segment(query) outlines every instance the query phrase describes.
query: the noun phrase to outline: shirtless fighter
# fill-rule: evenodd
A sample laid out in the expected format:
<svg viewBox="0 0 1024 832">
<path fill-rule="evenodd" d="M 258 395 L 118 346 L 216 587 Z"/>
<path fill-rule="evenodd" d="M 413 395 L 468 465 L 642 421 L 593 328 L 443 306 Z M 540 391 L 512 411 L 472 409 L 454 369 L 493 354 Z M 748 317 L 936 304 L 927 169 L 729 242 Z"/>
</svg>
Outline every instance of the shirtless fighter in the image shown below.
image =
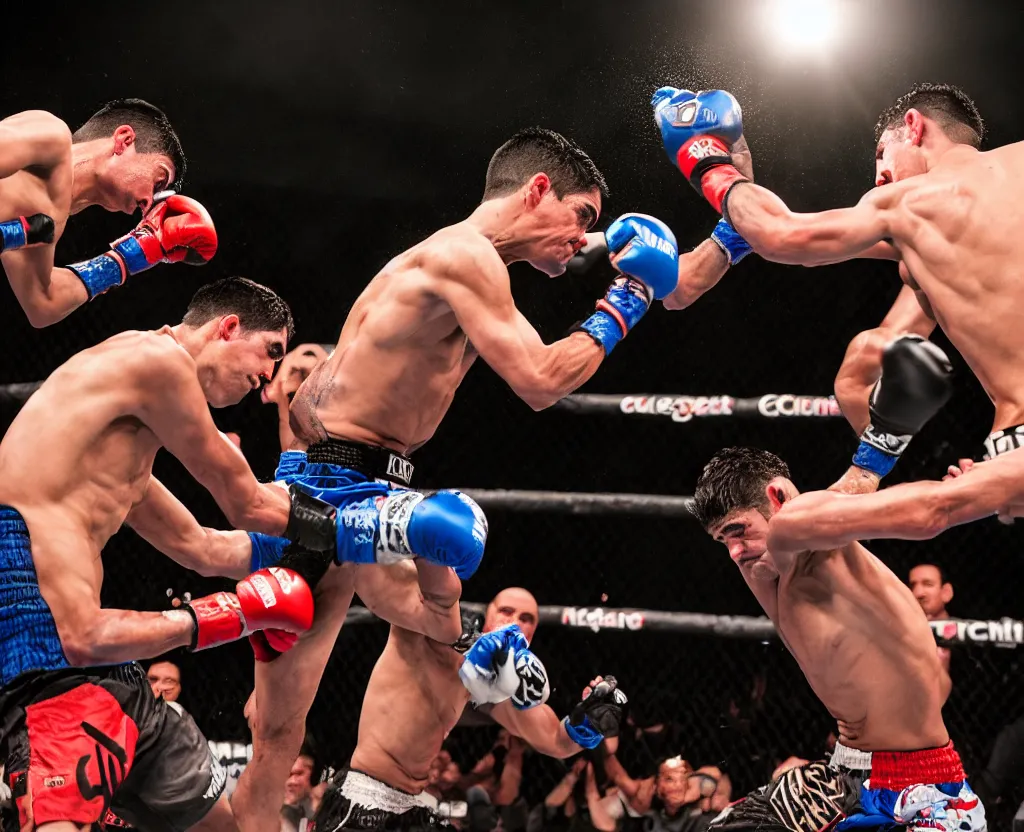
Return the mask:
<svg viewBox="0 0 1024 832">
<path fill-rule="evenodd" d="M 100 820 L 111 804 L 121 818 L 142 829 L 183 830 L 200 820 L 217 799 L 224 781 L 214 779 L 206 743 L 168 718 L 139 674 L 97 668 L 157 655 L 175 647 L 208 648 L 270 627 L 252 641 L 260 659 L 287 649 L 312 622 L 312 595 L 300 577 L 280 568 L 264 569 L 238 583 L 235 593 L 220 592 L 164 613 L 101 608 L 102 548 L 124 521 L 173 557 L 180 518 L 192 516 L 150 472 L 158 449 L 165 446 L 211 493 L 232 524 L 320 545 L 324 515 L 310 498 L 258 483 L 236 447 L 215 429 L 208 407 L 234 404 L 268 377 L 284 352 L 291 329 L 291 312 L 271 290 L 242 278 L 228 278 L 200 289 L 181 323 L 152 332 L 125 332 L 74 356 L 51 375 L 23 407 L 0 444 L 0 706 L 3 757 L 24 825 L 30 818 L 40 828 L 71 830 Z"/>
<path fill-rule="evenodd" d="M 500 591 L 487 608 L 482 633 L 467 633 L 454 644 L 444 644 L 393 624 L 386 647 L 376 663 L 365 692 L 356 748 L 349 769 L 338 774 L 328 788 L 314 820 L 316 832 L 382 829 L 422 829 L 436 822 L 437 799 L 426 792 L 430 766 L 469 701 L 488 711 L 493 719 L 543 754 L 563 758 L 595 746 L 606 736 L 616 736 L 626 698 L 611 677 L 594 679 L 571 716 L 560 721 L 545 703 L 548 691 L 547 672 L 528 648 L 537 625 L 537 604 L 531 593 L 517 587 Z M 390 592 L 416 591 L 414 574 L 405 574 L 387 579 Z"/>
<path fill-rule="evenodd" d="M 719 452 L 705 467 L 694 494 L 696 516 L 709 533 L 723 544 L 820 699 L 838 720 L 839 741 L 829 764 L 818 762 L 792 769 L 720 814 L 710 829 L 753 830 L 890 829 L 897 828 L 972 831 L 986 830 L 984 808 L 967 783 L 960 760 L 950 741 L 940 712 L 951 685 L 939 662 L 929 624 L 908 588 L 878 559 L 848 534 L 838 534 L 828 512 L 799 507 L 806 500 L 791 482 L 787 465 L 771 453 L 751 448 L 732 448 Z M 864 472 L 854 468 L 832 488 L 843 493 L 862 480 Z M 859 501 L 865 497 L 828 493 L 836 501 Z"/>
<path fill-rule="evenodd" d="M 123 283 L 128 277 L 162 262 L 183 262 L 198 266 L 212 259 L 217 249 L 217 236 L 210 216 L 199 202 L 166 190 L 185 174 L 185 160 L 178 137 L 163 112 L 139 98 L 110 101 L 73 134 L 64 122 L 45 111 L 25 111 L 0 121 L 0 219 L 13 218 L 0 223 L 0 259 L 16 297 L 33 327 L 44 327 L 60 320 L 93 297 Z M 60 239 L 69 216 L 93 205 L 130 214 L 141 208 L 144 217 L 135 230 L 111 244 L 111 249 L 97 258 L 59 268 L 54 267 L 55 242 Z"/>
<path fill-rule="evenodd" d="M 986 443 L 990 457 L 1024 445 L 1024 385 L 1024 365 L 1015 359 L 1024 351 L 1024 331 L 1017 324 L 1017 311 L 1024 302 L 1024 238 L 1018 233 L 1017 208 L 1024 179 L 1024 142 L 979 152 L 984 126 L 974 103 L 955 86 L 926 84 L 914 88 L 883 113 L 876 126 L 876 186 L 855 207 L 810 214 L 792 213 L 775 194 L 748 181 L 732 162 L 731 149 L 742 136 L 741 108 L 733 97 L 724 91 L 694 93 L 667 87 L 657 91 L 652 102 L 668 155 L 715 209 L 724 214 L 758 254 L 772 261 L 812 266 L 865 256 L 900 258 L 900 275 L 918 299 L 917 310 L 906 291 L 892 312 L 889 332 L 896 328 L 927 335 L 933 318 L 963 355 L 995 404 L 994 431 Z M 898 436 L 880 437 L 864 419 L 871 371 L 877 372 L 880 349 L 879 338 L 860 338 L 850 352 L 841 379 L 852 383 L 844 398 L 869 449 L 858 462 L 884 476 L 905 446 Z M 858 386 L 855 378 L 868 375 Z"/>
<path fill-rule="evenodd" d="M 666 296 L 678 283 L 676 238 L 663 223 L 646 215 L 628 214 L 612 223 L 605 235 L 619 274 L 593 314 L 568 336 L 548 346 L 514 305 L 507 265 L 524 260 L 551 277 L 562 274 L 600 214 L 605 179 L 580 147 L 556 133 L 536 128 L 521 131 L 496 151 L 488 167 L 483 201 L 466 220 L 442 229 L 389 262 L 369 284 L 350 311 L 333 354 L 306 379 L 295 396 L 290 411 L 296 446 L 282 454 L 276 478 L 299 485 L 338 507 L 338 525 L 350 529 L 350 538 L 337 549 L 344 559 L 374 564 L 422 555 L 437 560 L 442 551 L 463 579 L 475 570 L 483 551 L 487 525 L 478 505 L 454 490 L 425 494 L 409 490 L 414 466 L 407 456 L 432 437 L 470 366 L 481 357 L 534 409 L 546 408 L 586 381 L 656 299 Z M 231 801 L 244 832 L 273 829 L 287 772 L 301 745 L 304 721 L 352 597 L 352 570 L 330 569 L 317 591 L 317 622 L 293 652 L 256 668 L 257 726 L 253 757 Z"/>
</svg>

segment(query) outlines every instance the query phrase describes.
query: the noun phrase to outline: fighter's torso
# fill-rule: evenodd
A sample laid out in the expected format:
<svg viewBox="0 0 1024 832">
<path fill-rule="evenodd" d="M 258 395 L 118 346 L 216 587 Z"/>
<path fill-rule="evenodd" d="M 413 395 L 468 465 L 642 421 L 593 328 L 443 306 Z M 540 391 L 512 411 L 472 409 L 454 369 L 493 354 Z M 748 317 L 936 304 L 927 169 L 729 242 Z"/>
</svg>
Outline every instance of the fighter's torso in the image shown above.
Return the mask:
<svg viewBox="0 0 1024 832">
<path fill-rule="evenodd" d="M 52 258 L 54 246 L 63 233 L 70 211 L 72 196 L 72 159 L 69 151 L 66 160 L 49 170 L 30 168 L 19 171 L 0 181 L 0 221 L 40 213 L 48 214 L 55 222 L 55 233 L 54 244 L 4 253 L 0 257 L 4 262 L 13 258 Z"/>
<path fill-rule="evenodd" d="M 948 739 L 940 711 L 949 691 L 949 681 L 939 662 L 931 630 L 913 595 L 881 562 L 857 542 L 843 550 L 801 558 L 793 572 L 779 579 L 777 627 L 784 641 L 800 665 L 811 687 L 839 722 L 840 740 L 848 746 L 864 750 L 913 750 L 944 745 Z"/>
<path fill-rule="evenodd" d="M 108 538 L 118 531 L 133 503 L 143 497 L 159 442 L 154 435 L 133 413 L 138 407 L 137 393 L 125 371 L 128 357 L 150 333 L 127 332 L 80 353 L 58 368 L 26 403 L 0 444 L 0 504 L 12 505 L 23 514 L 32 536 L 34 556 L 41 578 L 48 565 L 43 561 L 52 556 L 60 561 L 89 552 L 97 555 Z"/>
<path fill-rule="evenodd" d="M 434 642 L 422 635 L 392 626 L 387 644 L 373 670 L 365 694 L 359 725 L 357 746 L 350 765 L 391 786 L 413 794 L 419 794 L 427 785 L 430 765 L 440 750 L 444 740 L 457 722 L 468 701 L 468 694 L 457 673 L 464 657 L 448 646 Z"/>
<path fill-rule="evenodd" d="M 456 390 L 473 359 L 467 351 L 467 340 L 450 306 L 437 295 L 440 282 L 447 279 L 439 264 L 444 263 L 443 247 L 458 243 L 469 232 L 459 225 L 444 229 L 389 262 L 367 287 L 350 310 L 335 352 L 306 379 L 293 400 L 290 417 L 296 437 L 308 444 L 330 436 L 383 445 L 406 454 L 430 439 L 447 411 Z"/>
<path fill-rule="evenodd" d="M 983 153 L 952 151 L 929 173 L 906 180 L 908 187 L 892 217 L 893 235 L 910 275 L 902 272 L 904 279 L 923 296 L 939 324 L 964 357 L 996 405 L 995 429 L 1024 423 L 1024 328 L 1019 325 L 1024 299 L 1024 201 L 1019 193 L 1024 182 L 1024 142 Z"/>
</svg>

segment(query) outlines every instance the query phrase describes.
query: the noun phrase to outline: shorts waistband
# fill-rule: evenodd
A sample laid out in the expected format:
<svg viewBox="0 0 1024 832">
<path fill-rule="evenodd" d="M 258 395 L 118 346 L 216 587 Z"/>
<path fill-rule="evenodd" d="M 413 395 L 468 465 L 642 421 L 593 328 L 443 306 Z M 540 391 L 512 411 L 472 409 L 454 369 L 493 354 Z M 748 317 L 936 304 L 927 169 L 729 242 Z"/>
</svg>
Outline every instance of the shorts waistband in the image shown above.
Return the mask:
<svg viewBox="0 0 1024 832">
<path fill-rule="evenodd" d="M 986 439 L 984 443 L 987 458 L 992 458 L 1024 447 L 1024 425 L 1017 425 L 991 433 Z"/>
<path fill-rule="evenodd" d="M 306 452 L 306 458 L 309 463 L 322 463 L 340 465 L 363 473 L 372 478 L 378 478 L 410 485 L 414 471 L 414 466 L 410 459 L 383 447 L 334 438 L 329 438 L 309 446 Z"/>
<path fill-rule="evenodd" d="M 362 772 L 350 769 L 345 774 L 340 789 L 342 795 L 353 803 L 365 808 L 382 810 L 394 814 L 400 814 L 415 808 L 425 808 L 436 813 L 439 804 L 436 798 L 424 791 L 416 796 L 400 790 L 378 780 Z"/>
<path fill-rule="evenodd" d="M 877 751 L 872 754 L 870 785 L 871 790 L 884 789 L 899 791 L 917 784 L 963 783 L 966 778 L 960 757 L 950 741 L 945 747 L 908 751 Z"/>
<path fill-rule="evenodd" d="M 834 769 L 854 772 L 859 771 L 869 772 L 872 768 L 872 753 L 848 747 L 836 741 L 834 750 L 830 759 L 829 766 Z"/>
</svg>

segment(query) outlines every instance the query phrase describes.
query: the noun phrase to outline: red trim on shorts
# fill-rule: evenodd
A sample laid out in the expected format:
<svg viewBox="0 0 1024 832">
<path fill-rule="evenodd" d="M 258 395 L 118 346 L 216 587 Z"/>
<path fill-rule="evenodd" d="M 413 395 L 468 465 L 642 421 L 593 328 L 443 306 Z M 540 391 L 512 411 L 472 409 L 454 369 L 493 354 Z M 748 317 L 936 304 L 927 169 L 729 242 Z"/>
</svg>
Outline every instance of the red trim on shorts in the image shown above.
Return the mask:
<svg viewBox="0 0 1024 832">
<path fill-rule="evenodd" d="M 872 762 L 870 780 L 870 789 L 886 789 L 897 791 L 919 784 L 961 783 L 967 779 L 959 755 L 950 741 L 945 747 L 912 751 L 882 752 L 878 751 L 872 752 Z"/>
<path fill-rule="evenodd" d="M 131 769 L 139 733 L 137 725 L 111 693 L 98 685 L 83 683 L 62 694 L 27 706 L 25 710 L 29 745 L 28 788 L 27 802 L 30 814 L 36 826 L 49 822 L 68 821 L 83 825 L 100 821 L 104 816 L 112 797 Z"/>
</svg>

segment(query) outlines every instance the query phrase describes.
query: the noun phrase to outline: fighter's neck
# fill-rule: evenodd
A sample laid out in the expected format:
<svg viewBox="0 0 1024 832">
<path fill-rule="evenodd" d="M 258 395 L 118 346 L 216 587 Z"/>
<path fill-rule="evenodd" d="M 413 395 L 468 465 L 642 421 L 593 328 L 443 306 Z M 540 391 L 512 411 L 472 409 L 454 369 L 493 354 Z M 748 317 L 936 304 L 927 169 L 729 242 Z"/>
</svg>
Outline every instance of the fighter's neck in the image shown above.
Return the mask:
<svg viewBox="0 0 1024 832">
<path fill-rule="evenodd" d="M 514 194 L 509 196 L 488 200 L 480 204 L 464 222 L 490 241 L 506 265 L 525 259 L 525 249 L 529 242 L 521 231 L 523 212 L 522 201 Z"/>
<path fill-rule="evenodd" d="M 75 214 L 93 205 L 99 204 L 97 165 L 102 155 L 99 141 L 72 143 L 72 167 L 73 171 L 71 208 L 70 213 Z"/>
</svg>

